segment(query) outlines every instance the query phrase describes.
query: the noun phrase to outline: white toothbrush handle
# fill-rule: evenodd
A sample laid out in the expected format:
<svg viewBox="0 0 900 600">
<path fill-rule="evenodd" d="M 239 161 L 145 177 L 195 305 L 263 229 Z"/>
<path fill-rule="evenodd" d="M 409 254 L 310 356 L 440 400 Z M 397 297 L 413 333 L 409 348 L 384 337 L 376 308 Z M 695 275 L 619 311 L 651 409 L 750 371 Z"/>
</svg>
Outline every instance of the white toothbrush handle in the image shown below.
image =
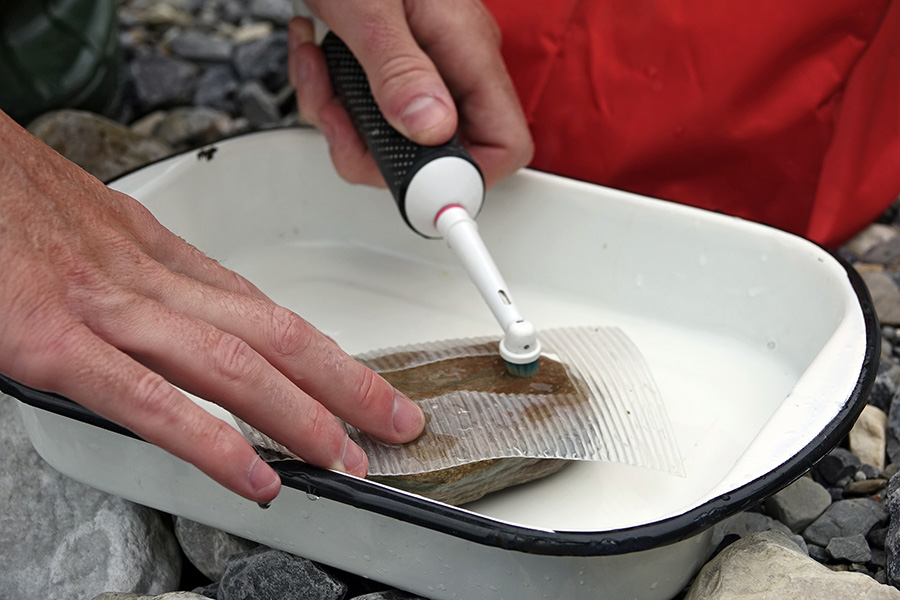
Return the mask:
<svg viewBox="0 0 900 600">
<path fill-rule="evenodd" d="M 500 352 L 504 359 L 517 363 L 528 363 L 540 357 L 541 349 L 533 326 L 523 318 L 514 302 L 506 284 L 495 264 L 478 231 L 478 227 L 465 208 L 459 205 L 449 205 L 442 209 L 435 220 L 435 225 L 438 231 L 458 258 L 505 333 Z"/>
</svg>

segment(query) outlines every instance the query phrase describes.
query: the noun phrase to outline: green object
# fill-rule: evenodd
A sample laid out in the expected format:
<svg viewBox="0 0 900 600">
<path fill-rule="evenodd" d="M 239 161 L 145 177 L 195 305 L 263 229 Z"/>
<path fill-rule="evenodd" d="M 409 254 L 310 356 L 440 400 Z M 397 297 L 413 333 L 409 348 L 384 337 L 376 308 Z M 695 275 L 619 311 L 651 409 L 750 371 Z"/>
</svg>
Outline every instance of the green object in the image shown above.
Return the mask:
<svg viewBox="0 0 900 600">
<path fill-rule="evenodd" d="M 110 116 L 118 108 L 122 93 L 122 62 L 118 39 L 115 0 L 0 0 L 0 108 L 23 125 L 45 111 L 65 107 L 80 108 Z"/>
</svg>

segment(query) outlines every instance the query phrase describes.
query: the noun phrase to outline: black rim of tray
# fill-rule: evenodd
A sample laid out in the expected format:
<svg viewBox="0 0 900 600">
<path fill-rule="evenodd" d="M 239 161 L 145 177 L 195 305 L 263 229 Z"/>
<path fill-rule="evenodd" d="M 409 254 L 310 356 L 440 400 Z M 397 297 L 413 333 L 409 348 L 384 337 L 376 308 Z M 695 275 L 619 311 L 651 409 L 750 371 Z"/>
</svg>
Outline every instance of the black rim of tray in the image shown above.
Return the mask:
<svg viewBox="0 0 900 600">
<path fill-rule="evenodd" d="M 653 522 L 625 528 L 594 532 L 537 530 L 500 521 L 371 482 L 316 467 L 297 461 L 280 461 L 271 463 L 287 487 L 476 543 L 533 554 L 563 556 L 607 556 L 647 550 L 690 538 L 727 517 L 753 506 L 786 486 L 807 472 L 845 437 L 863 409 L 877 373 L 881 341 L 880 327 L 869 292 L 858 273 L 838 255 L 825 249 L 843 266 L 858 300 L 866 328 L 866 348 L 861 370 L 854 389 L 834 419 L 803 449 L 774 469 L 734 490 L 678 515 Z M 131 431 L 59 395 L 32 389 L 0 373 L 0 390 L 28 405 L 143 441 Z"/>
</svg>

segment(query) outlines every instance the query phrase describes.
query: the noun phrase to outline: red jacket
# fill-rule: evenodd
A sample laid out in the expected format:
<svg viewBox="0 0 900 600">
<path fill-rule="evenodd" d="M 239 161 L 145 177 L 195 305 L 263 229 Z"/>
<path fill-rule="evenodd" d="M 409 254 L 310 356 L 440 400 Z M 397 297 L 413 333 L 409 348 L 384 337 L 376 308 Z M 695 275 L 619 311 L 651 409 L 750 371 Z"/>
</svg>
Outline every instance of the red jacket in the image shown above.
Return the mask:
<svg viewBox="0 0 900 600">
<path fill-rule="evenodd" d="M 767 223 L 832 247 L 842 243 L 878 216 L 900 193 L 900 0 L 733 0 L 726 2 L 687 0 L 556 0 L 547 3 L 518 0 L 484 0 L 504 31 L 503 51 L 536 142 L 534 168 Z"/>
</svg>

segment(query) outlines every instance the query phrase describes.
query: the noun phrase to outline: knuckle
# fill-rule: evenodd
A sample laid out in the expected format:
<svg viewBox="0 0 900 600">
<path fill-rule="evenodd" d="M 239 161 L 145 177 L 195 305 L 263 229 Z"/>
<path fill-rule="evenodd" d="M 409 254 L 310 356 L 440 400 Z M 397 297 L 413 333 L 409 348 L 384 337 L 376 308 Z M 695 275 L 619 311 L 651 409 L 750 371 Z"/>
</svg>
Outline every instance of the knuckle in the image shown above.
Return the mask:
<svg viewBox="0 0 900 600">
<path fill-rule="evenodd" d="M 141 420 L 149 416 L 155 420 L 162 420 L 166 426 L 174 426 L 178 420 L 175 399 L 176 392 L 169 382 L 159 374 L 149 370 L 138 378 L 133 389 L 132 406 L 135 410 L 135 418 Z"/>
<path fill-rule="evenodd" d="M 281 306 L 274 306 L 270 313 L 270 327 L 271 345 L 274 351 L 283 356 L 301 355 L 307 353 L 311 346 L 313 337 L 310 325 L 300 317 L 291 311 Z"/>
<path fill-rule="evenodd" d="M 367 368 L 362 368 L 356 386 L 356 407 L 364 413 L 368 413 L 376 408 L 382 398 L 381 389 L 382 380 L 375 372 Z"/>
<path fill-rule="evenodd" d="M 256 354 L 247 342 L 237 337 L 227 334 L 220 335 L 213 348 L 212 355 L 213 365 L 218 375 L 223 378 L 230 381 L 236 381 L 249 376 L 253 373 L 256 367 Z"/>
</svg>

